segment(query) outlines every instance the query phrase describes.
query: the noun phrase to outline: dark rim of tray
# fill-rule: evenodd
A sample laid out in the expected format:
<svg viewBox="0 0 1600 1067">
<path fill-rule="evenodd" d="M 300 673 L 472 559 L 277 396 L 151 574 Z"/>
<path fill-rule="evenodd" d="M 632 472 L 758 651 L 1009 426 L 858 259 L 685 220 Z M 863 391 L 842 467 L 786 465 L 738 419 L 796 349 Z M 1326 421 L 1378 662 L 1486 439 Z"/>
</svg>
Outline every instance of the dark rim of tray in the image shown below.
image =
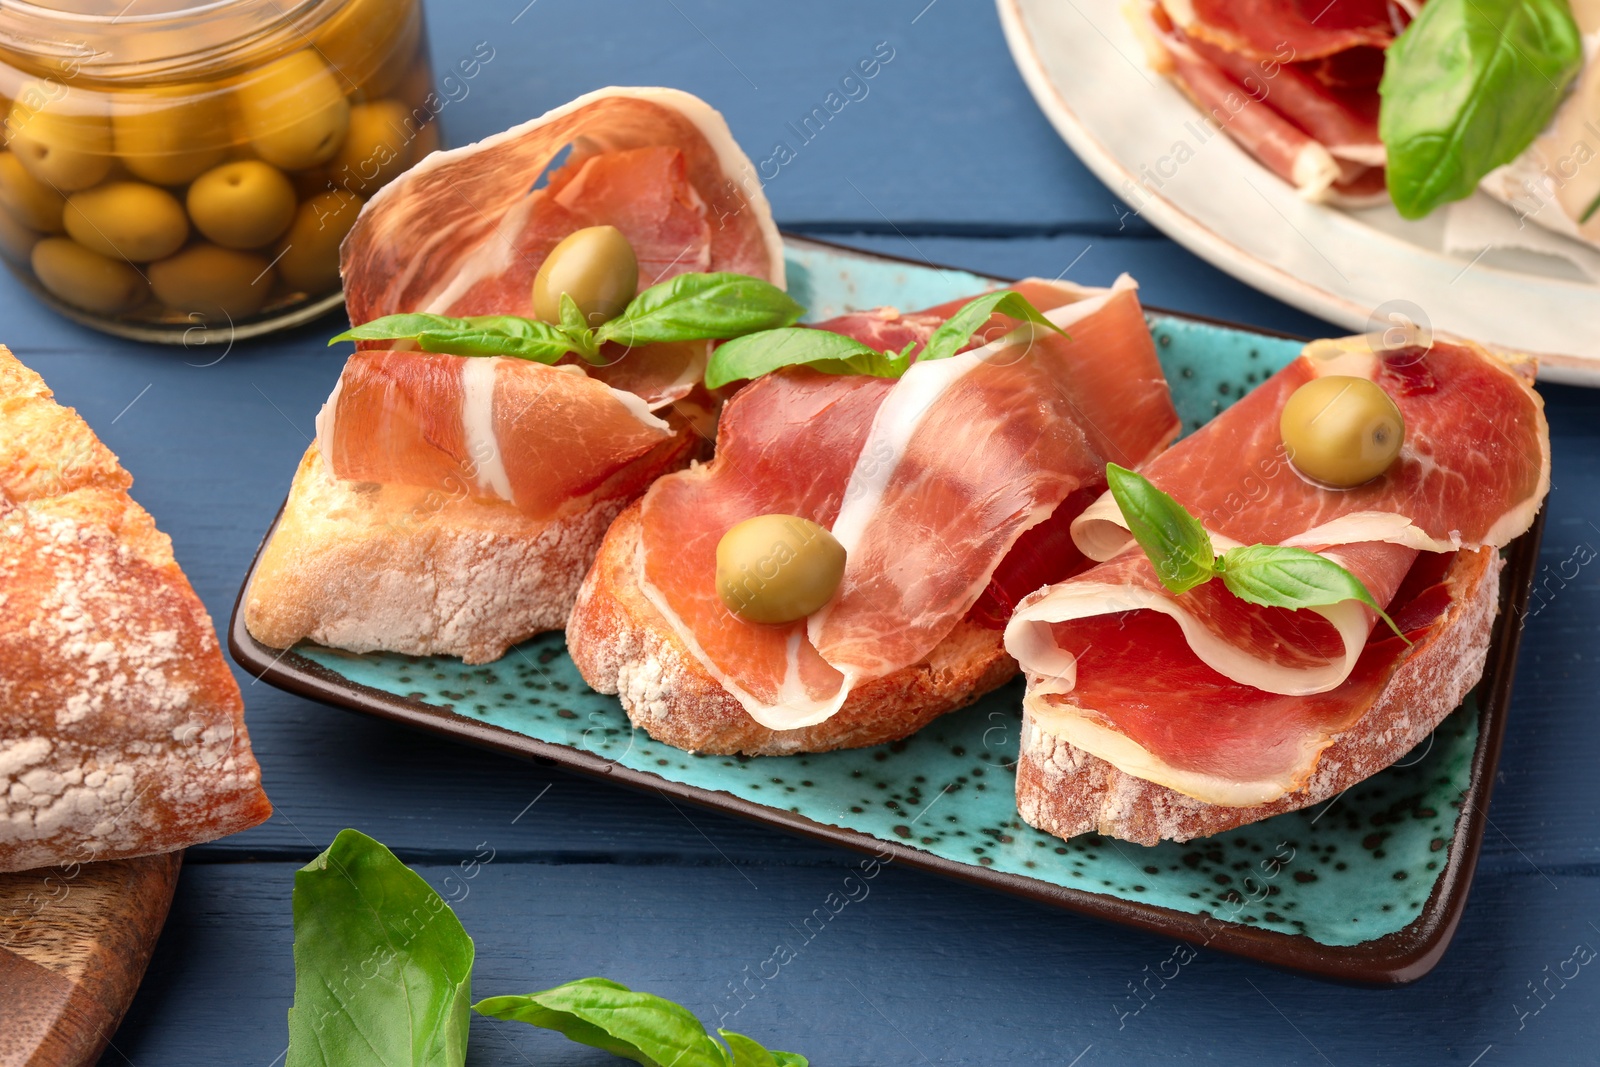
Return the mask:
<svg viewBox="0 0 1600 1067">
<path fill-rule="evenodd" d="M 261 542 L 236 598 L 228 629 L 229 650 L 237 663 L 258 679 L 295 694 L 513 756 L 554 764 L 564 769 L 646 792 L 652 792 L 856 851 L 890 855 L 896 863 L 1009 894 L 1329 980 L 1375 985 L 1412 983 L 1430 972 L 1443 956 L 1461 919 L 1484 835 L 1495 770 L 1502 745 L 1525 612 L 1536 572 L 1545 513 L 1541 510 L 1532 528 L 1508 546 L 1499 607 L 1479 688 L 1479 736 L 1447 860 L 1418 918 L 1399 931 L 1349 947 L 1325 945 L 1308 937 L 1223 921 L 1206 922 L 1211 917 L 1059 886 L 1033 878 L 951 860 L 907 845 L 827 824 L 718 791 L 683 784 L 616 764 L 600 757 L 461 716 L 443 708 L 354 683 L 291 650 L 277 650 L 256 641 L 244 627 L 242 605 L 263 549 L 281 519 L 281 510 Z M 1152 313 L 1264 335 L 1304 340 L 1281 332 L 1249 327 L 1219 319 L 1147 307 Z M 808 237 L 784 236 L 861 256 L 927 266 L 925 262 L 868 252 Z"/>
</svg>

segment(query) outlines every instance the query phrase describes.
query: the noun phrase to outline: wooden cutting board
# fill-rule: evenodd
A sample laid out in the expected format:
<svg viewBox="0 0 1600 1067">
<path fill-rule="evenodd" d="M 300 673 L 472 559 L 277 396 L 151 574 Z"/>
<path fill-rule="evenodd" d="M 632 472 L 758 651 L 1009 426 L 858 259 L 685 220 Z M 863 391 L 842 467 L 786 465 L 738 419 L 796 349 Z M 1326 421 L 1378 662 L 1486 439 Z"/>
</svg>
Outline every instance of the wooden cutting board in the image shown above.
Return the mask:
<svg viewBox="0 0 1600 1067">
<path fill-rule="evenodd" d="M 182 852 L 167 855 L 0 875 L 0 1067 L 75 1067 L 95 1063 L 118 1026 L 138 987 L 172 900 L 182 860 Z"/>
</svg>

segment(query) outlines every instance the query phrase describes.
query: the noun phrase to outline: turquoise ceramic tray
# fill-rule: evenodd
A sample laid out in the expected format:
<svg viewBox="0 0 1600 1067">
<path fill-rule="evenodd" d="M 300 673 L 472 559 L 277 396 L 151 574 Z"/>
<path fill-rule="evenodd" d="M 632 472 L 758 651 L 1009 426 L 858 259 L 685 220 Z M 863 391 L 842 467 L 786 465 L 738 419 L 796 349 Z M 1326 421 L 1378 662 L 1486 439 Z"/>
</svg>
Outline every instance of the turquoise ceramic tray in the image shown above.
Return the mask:
<svg viewBox="0 0 1600 1067">
<path fill-rule="evenodd" d="M 897 861 L 1296 969 L 1357 981 L 1402 982 L 1424 975 L 1442 954 L 1459 917 L 1474 865 L 1508 701 L 1518 630 L 1537 554 L 1537 529 L 1514 544 L 1488 669 L 1475 695 L 1407 758 L 1330 803 L 1278 817 L 1208 840 L 1148 848 L 1090 835 L 1064 842 L 1021 823 L 1012 798 L 1021 691 L 1020 680 L 901 742 L 869 749 L 790 757 L 727 757 L 686 754 L 633 729 L 615 699 L 587 689 L 555 633 L 527 642 L 496 663 L 471 668 L 452 658 L 349 653 L 307 645 L 285 655 L 255 642 L 244 629 L 236 606 L 229 641 L 236 660 L 265 680 L 292 691 L 504 751 L 538 758 L 865 850 L 891 849 Z M 1154 311 L 1148 316 L 1185 430 L 1199 426 L 1298 354 L 1299 341 Z M 864 306 L 925 307 L 981 290 L 995 279 L 789 240 L 790 291 L 819 319 Z"/>
</svg>

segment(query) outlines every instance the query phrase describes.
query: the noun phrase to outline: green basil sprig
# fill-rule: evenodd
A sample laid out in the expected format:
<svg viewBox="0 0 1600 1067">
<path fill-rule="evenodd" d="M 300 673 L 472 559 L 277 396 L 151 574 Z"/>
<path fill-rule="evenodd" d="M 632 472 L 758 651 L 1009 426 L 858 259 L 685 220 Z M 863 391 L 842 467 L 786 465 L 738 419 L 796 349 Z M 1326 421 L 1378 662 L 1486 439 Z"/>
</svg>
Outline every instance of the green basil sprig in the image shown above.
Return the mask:
<svg viewBox="0 0 1600 1067">
<path fill-rule="evenodd" d="M 1379 136 L 1387 150 L 1387 186 L 1398 211 L 1407 218 L 1420 218 L 1442 204 L 1469 196 L 1488 172 L 1518 156 L 1546 126 L 1583 61 L 1581 37 L 1567 0 L 1428 0 L 1415 19 L 1388 47 L 1380 90 Z"/>
<path fill-rule="evenodd" d="M 382 844 L 354 829 L 341 830 L 330 847 L 296 874 L 293 894 L 295 995 L 289 1014 L 290 1041 L 285 1067 L 464 1067 L 471 1010 L 494 1018 L 523 1021 L 651 1067 L 808 1067 L 805 1056 L 767 1049 L 749 1037 L 718 1029 L 727 1047 L 717 1042 L 688 1010 L 672 1002 L 601 978 L 586 978 L 535 994 L 488 998 L 469 1008 L 474 944 L 445 900 Z"/>
<path fill-rule="evenodd" d="M 570 1039 L 646 1065 L 685 1067 L 807 1067 L 808 1059 L 797 1054 L 767 1049 L 752 1039 L 730 1031 L 717 1030 L 727 1043 L 726 1048 L 711 1037 L 692 1013 L 674 1002 L 601 978 L 585 978 L 525 996 L 500 996 L 486 999 L 473 1006 L 476 1012 L 493 1018 L 523 1022 L 562 1033 Z"/>
<path fill-rule="evenodd" d="M 381 1067 L 459 1067 L 465 1061 L 474 944 L 451 909 L 426 882 L 377 841 L 351 828 L 341 831 L 329 848 L 296 874 L 293 893 L 295 997 L 288 1015 L 290 1038 L 285 1067 L 346 1067 L 365 1063 Z"/>
<path fill-rule="evenodd" d="M 860 374 L 886 378 L 900 378 L 913 362 L 947 358 L 956 354 L 996 312 L 1068 335 L 1021 295 L 1011 290 L 1000 290 L 969 301 L 930 335 L 920 354 L 913 357 L 914 341 L 898 352 L 880 351 L 853 339 L 825 330 L 797 328 L 767 330 L 728 341 L 714 351 L 704 376 L 708 388 L 716 389 L 735 381 L 755 378 L 787 366 L 804 365 L 826 374 Z"/>
<path fill-rule="evenodd" d="M 1107 464 L 1108 485 L 1134 538 L 1144 550 L 1163 585 L 1175 594 L 1182 594 L 1218 576 L 1237 598 L 1256 605 L 1300 609 L 1327 606 L 1354 599 L 1372 609 L 1409 646 L 1411 642 L 1353 573 L 1325 557 L 1301 548 L 1263 544 L 1235 547 L 1219 555 L 1200 522 L 1181 505 L 1142 476 L 1114 463 Z"/>
<path fill-rule="evenodd" d="M 354 327 L 330 339 L 329 345 L 348 340 L 409 340 L 425 351 L 466 356 L 505 356 L 552 364 L 571 353 L 597 365 L 605 362 L 599 346 L 614 341 L 631 348 L 654 343 L 735 338 L 757 331 L 791 326 L 806 310 L 782 290 L 758 278 L 725 272 L 683 274 L 644 290 L 633 299 L 619 316 L 595 327 L 588 326 L 570 295 L 562 294 L 560 324 L 508 315 L 493 315 L 459 318 L 420 313 L 389 315 Z"/>
</svg>

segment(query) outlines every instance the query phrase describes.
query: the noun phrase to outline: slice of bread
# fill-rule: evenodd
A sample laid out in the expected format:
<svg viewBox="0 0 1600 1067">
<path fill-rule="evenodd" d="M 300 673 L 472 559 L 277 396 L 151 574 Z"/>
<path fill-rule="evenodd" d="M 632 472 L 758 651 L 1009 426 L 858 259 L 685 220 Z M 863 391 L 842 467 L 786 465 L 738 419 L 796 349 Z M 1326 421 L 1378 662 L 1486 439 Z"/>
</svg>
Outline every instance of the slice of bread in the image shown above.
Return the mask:
<svg viewBox="0 0 1600 1067">
<path fill-rule="evenodd" d="M 1401 759 L 1457 707 L 1482 675 L 1498 603 L 1502 558 L 1495 548 L 1459 552 L 1444 576 L 1453 596 L 1445 620 L 1411 648 L 1381 693 L 1358 721 L 1322 752 L 1310 780 L 1300 789 L 1268 804 L 1246 807 L 1212 805 L 1131 775 L 1043 730 L 1025 714 L 1016 784 L 1019 814 L 1029 824 L 1062 838 L 1092 832 L 1146 845 L 1209 836 L 1329 799 Z"/>
<path fill-rule="evenodd" d="M 261 643 L 282 649 L 304 640 L 357 652 L 384 650 L 416 655 L 455 655 L 469 665 L 490 662 L 535 633 L 564 628 L 580 582 L 614 517 L 662 474 L 684 467 L 702 449 L 702 438 L 685 424 L 680 433 L 619 472 L 586 508 L 552 521 L 530 519 L 510 503 L 476 500 L 423 487 L 343 481 L 330 475 L 314 444 L 304 454 L 280 518 L 260 556 L 244 604 L 246 628 Z"/>
<path fill-rule="evenodd" d="M 0 872 L 171 852 L 249 828 L 267 819 L 271 810 L 249 742 L 240 690 L 221 652 L 211 619 L 173 556 L 171 541 L 128 493 L 133 479 L 75 410 L 57 404 L 42 378 L 0 346 Z M 10 915 L 0 922 L 0 937 L 23 922 Z M 69 874 L 61 889 L 72 892 Z"/>
<path fill-rule="evenodd" d="M 855 688 L 839 712 L 822 723 L 796 730 L 776 731 L 758 724 L 694 657 L 639 587 L 637 564 L 641 506 L 635 502 L 615 520 L 580 590 L 566 629 L 569 652 L 587 683 L 599 692 L 618 695 L 631 721 L 657 740 L 686 750 L 718 754 L 780 755 L 873 745 L 909 736 L 939 716 L 966 705 L 1014 677 L 1018 666 L 1004 650 L 1002 632 L 963 621 L 920 663 Z"/>
</svg>

